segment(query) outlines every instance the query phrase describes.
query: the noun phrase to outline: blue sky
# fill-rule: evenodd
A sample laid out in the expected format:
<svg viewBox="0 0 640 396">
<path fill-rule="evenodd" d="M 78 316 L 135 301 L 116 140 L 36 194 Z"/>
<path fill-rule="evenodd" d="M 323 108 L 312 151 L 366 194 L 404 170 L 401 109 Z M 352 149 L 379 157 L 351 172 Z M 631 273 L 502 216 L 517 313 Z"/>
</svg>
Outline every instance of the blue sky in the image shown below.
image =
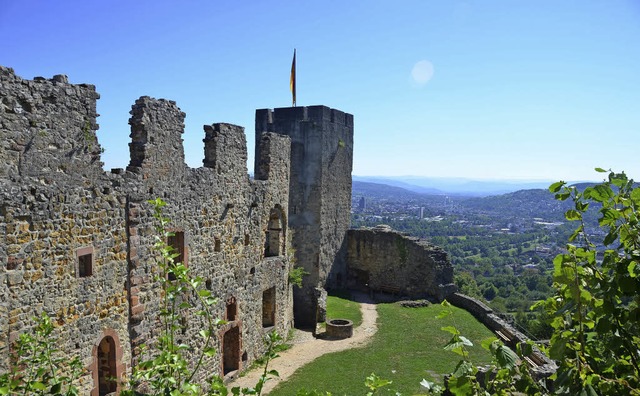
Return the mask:
<svg viewBox="0 0 640 396">
<path fill-rule="evenodd" d="M 187 163 L 194 167 L 202 166 L 202 125 L 225 121 L 246 127 L 250 165 L 253 161 L 254 109 L 290 106 L 289 74 L 293 49 L 298 48 L 298 105 L 322 104 L 355 114 L 354 175 L 412 175 L 490 179 L 598 180 L 594 167 L 614 168 L 640 180 L 640 4 L 637 0 L 569 1 L 476 1 L 436 0 L 378 1 L 160 1 L 64 1 L 0 0 L 0 64 L 14 68 L 22 78 L 66 74 L 73 83 L 93 83 L 102 97 L 98 102 L 100 140 L 106 169 L 128 165 L 128 113 L 136 98 L 143 95 L 174 100 L 187 115 L 184 138 Z"/>
</svg>

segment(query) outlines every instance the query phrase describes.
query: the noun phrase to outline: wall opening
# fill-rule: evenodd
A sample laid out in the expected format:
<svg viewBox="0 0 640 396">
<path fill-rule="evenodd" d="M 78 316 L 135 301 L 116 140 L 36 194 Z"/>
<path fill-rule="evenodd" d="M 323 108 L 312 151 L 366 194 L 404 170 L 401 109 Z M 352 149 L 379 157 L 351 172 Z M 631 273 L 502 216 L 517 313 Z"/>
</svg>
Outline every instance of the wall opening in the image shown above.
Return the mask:
<svg viewBox="0 0 640 396">
<path fill-rule="evenodd" d="M 174 249 L 174 253 L 179 255 L 173 259 L 175 263 L 183 263 L 186 267 L 185 243 L 185 236 L 183 231 L 173 231 L 171 235 L 167 238 L 167 244 Z"/>
<path fill-rule="evenodd" d="M 185 236 L 183 231 L 172 231 L 170 235 L 167 238 L 167 244 L 172 248 L 174 253 L 179 254 L 174 259 L 174 263 L 181 263 L 185 266 L 187 265 L 186 258 L 185 240 Z M 176 277 L 171 271 L 168 275 L 168 280 L 172 281 L 176 279 Z"/>
<path fill-rule="evenodd" d="M 223 340 L 223 372 L 225 376 L 240 369 L 240 331 L 238 326 L 235 326 L 224 333 Z"/>
<path fill-rule="evenodd" d="M 264 291 L 262 297 L 262 324 L 263 328 L 271 327 L 275 325 L 276 299 L 276 292 L 275 287 L 273 287 Z"/>
<path fill-rule="evenodd" d="M 284 254 L 285 238 L 285 231 L 284 214 L 280 205 L 276 205 L 270 212 L 268 227 L 266 232 L 265 251 L 265 257 L 279 256 Z"/>
<path fill-rule="evenodd" d="M 227 300 L 225 316 L 227 321 L 231 322 L 236 320 L 237 310 L 237 303 L 235 298 L 233 297 L 232 297 L 228 300 Z"/>
<path fill-rule="evenodd" d="M 117 333 L 112 329 L 105 329 L 99 338 L 95 341 L 92 351 L 92 361 L 89 368 L 93 382 L 93 387 L 90 393 L 91 396 L 104 396 L 111 393 L 119 394 L 120 390 L 120 382 L 125 371 L 125 366 L 122 362 L 123 358 L 123 353 Z"/>
<path fill-rule="evenodd" d="M 77 277 L 87 277 L 93 275 L 93 260 L 94 252 L 93 247 L 87 247 L 81 248 L 76 250 L 77 260 Z"/>
<path fill-rule="evenodd" d="M 105 336 L 100 342 L 97 349 L 97 363 L 98 385 L 98 396 L 104 396 L 110 393 L 116 392 L 117 388 L 117 377 L 118 379 L 116 368 L 117 364 L 116 359 L 116 345 L 114 339 L 109 336 Z"/>
</svg>

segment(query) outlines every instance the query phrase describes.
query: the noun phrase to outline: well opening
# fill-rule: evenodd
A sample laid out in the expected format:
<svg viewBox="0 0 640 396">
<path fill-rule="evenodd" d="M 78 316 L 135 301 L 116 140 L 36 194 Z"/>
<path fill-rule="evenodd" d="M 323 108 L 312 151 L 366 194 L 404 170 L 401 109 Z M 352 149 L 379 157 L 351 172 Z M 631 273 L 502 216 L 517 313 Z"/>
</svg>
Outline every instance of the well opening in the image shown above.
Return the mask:
<svg viewBox="0 0 640 396">
<path fill-rule="evenodd" d="M 326 322 L 326 337 L 334 339 L 343 339 L 352 337 L 353 333 L 353 323 L 351 320 L 341 319 L 331 319 Z"/>
</svg>

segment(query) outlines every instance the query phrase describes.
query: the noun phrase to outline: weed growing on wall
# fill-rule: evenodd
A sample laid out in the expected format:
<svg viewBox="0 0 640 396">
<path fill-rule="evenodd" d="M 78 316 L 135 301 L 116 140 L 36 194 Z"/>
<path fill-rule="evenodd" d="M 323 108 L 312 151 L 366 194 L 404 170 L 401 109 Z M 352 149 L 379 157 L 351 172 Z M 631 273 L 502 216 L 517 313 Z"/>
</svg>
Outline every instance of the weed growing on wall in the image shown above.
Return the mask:
<svg viewBox="0 0 640 396">
<path fill-rule="evenodd" d="M 82 363 L 77 355 L 70 358 L 66 356 L 57 348 L 58 342 L 55 332 L 55 327 L 50 318 L 45 312 L 38 318 L 33 319 L 37 321 L 32 333 L 27 332 L 20 334 L 15 344 L 15 359 L 9 372 L 0 375 L 0 395 L 38 395 L 71 396 L 80 395 L 74 383 L 85 371 Z"/>
</svg>

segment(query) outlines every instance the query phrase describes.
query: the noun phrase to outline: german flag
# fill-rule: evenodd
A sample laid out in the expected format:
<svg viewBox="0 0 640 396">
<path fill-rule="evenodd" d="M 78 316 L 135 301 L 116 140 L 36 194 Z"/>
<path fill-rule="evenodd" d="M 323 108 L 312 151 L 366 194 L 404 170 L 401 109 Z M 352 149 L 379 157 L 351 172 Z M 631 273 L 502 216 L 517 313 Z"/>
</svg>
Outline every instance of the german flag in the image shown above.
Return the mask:
<svg viewBox="0 0 640 396">
<path fill-rule="evenodd" d="M 292 94 L 292 106 L 295 107 L 296 105 L 296 50 L 294 49 L 293 61 L 292 62 L 290 78 L 290 90 Z"/>
</svg>

